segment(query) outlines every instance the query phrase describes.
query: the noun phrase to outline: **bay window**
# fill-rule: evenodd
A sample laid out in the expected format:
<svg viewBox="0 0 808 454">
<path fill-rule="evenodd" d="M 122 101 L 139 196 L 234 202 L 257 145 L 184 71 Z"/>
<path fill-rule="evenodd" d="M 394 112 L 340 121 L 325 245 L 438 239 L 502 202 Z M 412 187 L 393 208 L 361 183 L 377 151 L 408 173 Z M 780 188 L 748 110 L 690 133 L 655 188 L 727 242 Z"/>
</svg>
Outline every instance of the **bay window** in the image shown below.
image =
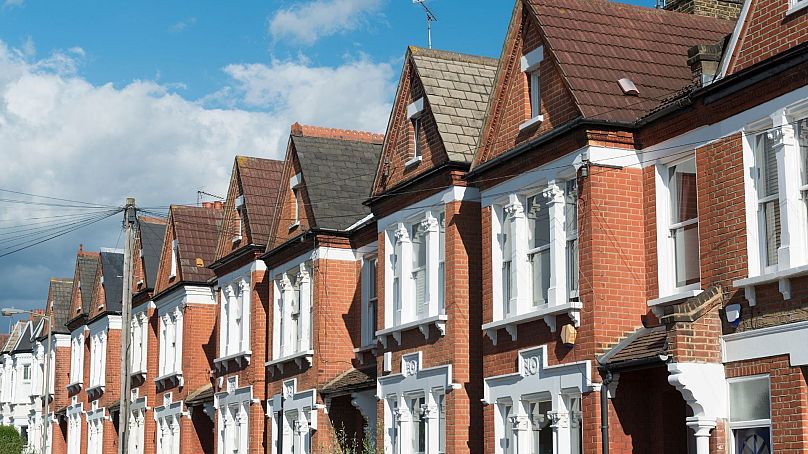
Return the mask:
<svg viewBox="0 0 808 454">
<path fill-rule="evenodd" d="M 101 330 L 100 332 L 91 334 L 90 338 L 91 348 L 90 379 L 89 388 L 103 387 L 105 385 L 106 355 L 107 335 L 106 330 Z"/>
<path fill-rule="evenodd" d="M 376 255 L 364 258 L 362 262 L 362 300 L 363 304 L 362 308 L 362 346 L 367 346 L 373 344 L 375 340 L 375 334 L 377 327 L 378 308 L 377 285 L 377 272 L 378 260 Z"/>
<path fill-rule="evenodd" d="M 744 165 L 750 169 L 745 178 L 746 188 L 747 241 L 749 277 L 733 281 L 733 286 L 744 288 L 746 298 L 752 306 L 756 304 L 756 286 L 767 283 L 778 283 L 778 288 L 784 300 L 792 299 L 791 280 L 808 272 L 808 187 L 808 160 L 806 148 L 808 144 L 808 101 L 800 104 L 777 110 L 770 117 L 748 126 L 756 134 L 748 134 L 744 144 Z"/>
<path fill-rule="evenodd" d="M 220 287 L 221 296 L 219 334 L 220 338 L 220 357 L 228 357 L 248 353 L 250 349 L 250 290 L 248 281 L 243 278 L 239 278 Z"/>
<path fill-rule="evenodd" d="M 494 274 L 494 320 L 483 327 L 495 342 L 496 329 L 504 327 L 515 337 L 516 331 L 512 324 L 529 321 L 533 315 L 540 314 L 549 316 L 545 320 L 554 329 L 554 318 L 550 318 L 553 314 L 566 312 L 577 322 L 578 300 L 578 268 L 577 185 L 575 180 L 564 181 L 552 180 L 546 186 L 511 194 L 492 205 L 492 269 L 501 270 Z"/>
<path fill-rule="evenodd" d="M 221 448 L 220 452 L 230 454 L 246 454 L 249 446 L 248 417 L 248 407 L 249 403 L 238 403 L 220 407 L 219 413 L 220 422 L 219 429 L 219 444 Z"/>
<path fill-rule="evenodd" d="M 673 241 L 674 261 L 674 278 L 675 286 L 679 288 L 700 282 L 699 254 L 698 214 L 695 158 L 668 167 L 669 176 L 668 185 L 670 197 L 670 237 Z"/>
<path fill-rule="evenodd" d="M 99 408 L 87 413 L 87 453 L 99 453 L 103 452 L 104 419 L 105 409 L 103 408 Z"/>
<path fill-rule="evenodd" d="M 768 269 L 777 265 L 778 261 L 778 250 L 781 244 L 781 228 L 779 190 L 779 177 L 775 145 L 773 136 L 768 133 L 757 135 L 756 147 L 757 155 L 756 183 L 758 199 L 758 215 L 761 238 L 761 256 L 764 269 Z"/>
<path fill-rule="evenodd" d="M 160 377 L 171 375 L 182 375 L 182 351 L 183 329 L 183 309 L 180 304 L 164 312 L 159 317 L 160 338 L 159 361 L 158 373 Z"/>
<path fill-rule="evenodd" d="M 275 309 L 273 353 L 273 359 L 279 359 L 310 351 L 312 347 L 311 337 L 312 331 L 312 285 L 310 273 L 311 262 L 305 262 L 288 269 L 276 275 L 274 292 L 275 298 Z"/>
<path fill-rule="evenodd" d="M 771 434 L 771 412 L 770 381 L 768 376 L 754 376 L 732 379 L 728 380 L 729 389 L 731 446 L 734 454 L 755 453 L 772 453 Z"/>
<path fill-rule="evenodd" d="M 83 380 L 84 348 L 84 342 L 83 329 L 71 335 L 71 353 L 70 376 L 70 385 L 77 385 L 82 384 Z"/>
<path fill-rule="evenodd" d="M 385 328 L 391 328 L 444 315 L 445 281 L 445 212 L 437 210 L 430 210 L 425 213 L 412 217 L 406 222 L 396 223 L 387 233 L 388 248 L 386 254 L 386 262 L 391 284 L 386 286 L 387 296 L 386 301 L 392 302 L 385 314 Z"/>
<path fill-rule="evenodd" d="M 145 374 L 147 368 L 148 334 L 148 317 L 145 310 L 133 315 L 131 326 L 130 340 L 132 353 L 131 358 L 131 370 L 135 373 Z"/>
<path fill-rule="evenodd" d="M 157 447 L 156 452 L 159 454 L 179 454 L 180 450 L 180 414 L 172 415 L 157 419 L 157 430 L 156 443 Z"/>
</svg>

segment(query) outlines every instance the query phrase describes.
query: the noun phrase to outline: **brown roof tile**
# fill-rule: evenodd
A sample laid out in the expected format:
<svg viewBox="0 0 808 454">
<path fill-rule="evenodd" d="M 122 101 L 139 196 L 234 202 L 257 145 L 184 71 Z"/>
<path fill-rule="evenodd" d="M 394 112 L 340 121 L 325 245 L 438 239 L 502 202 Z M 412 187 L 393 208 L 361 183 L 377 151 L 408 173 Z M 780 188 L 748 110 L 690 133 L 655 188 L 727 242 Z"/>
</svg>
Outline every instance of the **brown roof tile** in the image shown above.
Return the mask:
<svg viewBox="0 0 808 454">
<path fill-rule="evenodd" d="M 338 394 L 371 387 L 375 386 L 376 378 L 376 371 L 375 367 L 368 367 L 359 369 L 352 368 L 345 371 L 330 381 L 320 389 L 320 394 Z"/>
<path fill-rule="evenodd" d="M 552 52 L 584 117 L 603 120 L 633 122 L 654 109 L 666 99 L 692 82 L 692 76 L 687 61 L 687 50 L 694 45 L 717 42 L 733 30 L 734 23 L 730 21 L 598 0 L 528 0 L 527 3 L 540 23 L 546 45 Z M 631 79 L 639 89 L 639 96 L 624 96 L 616 80 L 624 77 Z"/>
<path fill-rule="evenodd" d="M 601 356 L 599 360 L 600 364 L 608 364 L 613 365 L 635 360 L 658 358 L 659 354 L 667 354 L 667 332 L 665 326 L 658 326 L 653 328 L 641 328 L 628 336 L 622 341 Z"/>
<path fill-rule="evenodd" d="M 175 206 L 171 207 L 170 219 L 173 224 L 174 232 L 177 241 L 178 257 L 181 277 L 183 281 L 198 282 L 206 281 L 214 276 L 213 271 L 206 267 L 214 260 L 217 241 L 221 226 L 222 210 L 214 208 L 185 206 Z"/>
</svg>

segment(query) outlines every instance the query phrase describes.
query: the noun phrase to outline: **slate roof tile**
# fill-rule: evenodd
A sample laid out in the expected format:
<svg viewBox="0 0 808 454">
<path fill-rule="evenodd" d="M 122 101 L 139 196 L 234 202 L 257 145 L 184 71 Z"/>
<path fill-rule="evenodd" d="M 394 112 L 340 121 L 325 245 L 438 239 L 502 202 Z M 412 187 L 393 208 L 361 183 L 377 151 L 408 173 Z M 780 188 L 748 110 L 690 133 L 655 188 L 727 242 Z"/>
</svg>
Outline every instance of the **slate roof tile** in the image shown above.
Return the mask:
<svg viewBox="0 0 808 454">
<path fill-rule="evenodd" d="M 492 89 L 497 60 L 488 58 L 410 46 L 409 50 L 412 61 L 424 88 L 425 94 L 450 160 L 456 162 L 471 162 L 487 104 Z M 468 126 L 474 130 L 470 133 L 460 130 L 450 130 L 450 126 Z M 469 138 L 475 146 L 467 147 Z M 462 124 L 456 119 L 464 118 Z M 467 137 L 461 140 L 462 135 Z"/>
<path fill-rule="evenodd" d="M 53 312 L 53 333 L 69 333 L 69 330 L 64 326 L 71 317 L 70 311 L 73 281 L 69 278 L 51 278 L 48 296 L 48 300 L 46 303 Z"/>
</svg>

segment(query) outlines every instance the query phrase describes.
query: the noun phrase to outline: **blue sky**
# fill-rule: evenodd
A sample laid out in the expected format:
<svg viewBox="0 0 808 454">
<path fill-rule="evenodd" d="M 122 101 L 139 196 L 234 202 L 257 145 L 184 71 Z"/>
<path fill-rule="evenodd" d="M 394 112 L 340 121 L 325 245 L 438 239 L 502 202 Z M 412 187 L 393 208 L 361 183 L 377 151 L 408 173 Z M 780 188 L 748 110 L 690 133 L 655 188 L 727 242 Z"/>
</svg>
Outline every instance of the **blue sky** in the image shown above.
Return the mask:
<svg viewBox="0 0 808 454">
<path fill-rule="evenodd" d="M 425 13 L 410 0 L 154 1 L 117 2 L 0 0 L 0 169 L 0 198 L 13 198 L 21 203 L 0 202 L 0 254 L 45 236 L 44 228 L 69 227 L 93 210 L 29 204 L 44 199 L 1 191 L 9 190 L 117 206 L 128 196 L 135 196 L 140 206 L 161 206 L 196 202 L 197 190 L 224 194 L 235 154 L 281 158 L 292 122 L 384 132 L 407 44 L 426 46 Z M 120 219 L 115 217 L 0 259 L 0 307 L 13 306 L 31 309 L 44 306 L 49 277 L 70 277 L 79 242 L 89 249 L 120 246 Z M 438 20 L 433 26 L 433 44 L 436 48 L 498 57 L 513 5 L 511 0 L 474 1 L 429 0 Z M 70 215 L 52 226 L 41 217 Z M 655 0 L 634 0 L 638 5 L 653 6 Z"/>
</svg>

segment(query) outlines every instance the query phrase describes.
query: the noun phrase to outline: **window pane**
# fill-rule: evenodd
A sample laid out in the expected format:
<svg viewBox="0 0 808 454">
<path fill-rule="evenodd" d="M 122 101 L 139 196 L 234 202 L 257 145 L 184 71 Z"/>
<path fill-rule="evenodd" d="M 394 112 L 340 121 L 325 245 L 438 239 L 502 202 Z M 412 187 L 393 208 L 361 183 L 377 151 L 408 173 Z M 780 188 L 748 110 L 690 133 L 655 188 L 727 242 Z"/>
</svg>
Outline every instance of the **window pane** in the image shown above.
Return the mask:
<svg viewBox="0 0 808 454">
<path fill-rule="evenodd" d="M 808 185 L 808 118 L 805 118 L 797 121 L 795 134 L 800 148 L 800 156 L 802 165 L 801 172 L 801 179 L 802 185 Z"/>
<path fill-rule="evenodd" d="M 778 261 L 777 251 L 781 243 L 780 238 L 781 232 L 779 199 L 762 204 L 764 224 L 764 235 L 766 250 L 766 262 L 767 266 L 776 265 Z"/>
<path fill-rule="evenodd" d="M 550 231 L 549 208 L 542 195 L 528 198 L 528 239 L 529 243 L 528 247 L 531 249 L 548 245 L 550 241 Z"/>
<path fill-rule="evenodd" d="M 503 453 L 508 454 L 513 453 L 512 439 L 513 435 L 513 427 L 511 419 L 512 407 L 509 405 L 503 405 L 501 408 L 501 414 L 503 422 L 503 431 L 501 439 L 499 441 L 500 447 Z"/>
<path fill-rule="evenodd" d="M 698 215 L 697 209 L 696 176 L 695 160 L 688 160 L 669 169 L 670 175 L 669 184 L 671 200 L 671 223 L 677 223 L 696 218 Z"/>
<path fill-rule="evenodd" d="M 730 418 L 731 422 L 758 420 L 770 419 L 770 406 L 769 383 L 768 377 L 767 378 L 754 379 L 737 381 L 729 383 L 730 395 Z"/>
<path fill-rule="evenodd" d="M 675 229 L 672 231 L 674 241 L 675 257 L 676 286 L 679 287 L 699 282 L 700 278 L 698 224 L 691 224 L 681 228 Z"/>
<path fill-rule="evenodd" d="M 532 271 L 533 293 L 532 298 L 534 306 L 546 304 L 547 300 L 550 283 L 550 251 L 547 249 L 533 254 L 531 258 Z"/>
<path fill-rule="evenodd" d="M 552 409 L 552 404 L 547 400 L 542 402 L 530 402 L 527 409 L 529 413 L 531 428 L 531 436 L 532 452 L 538 454 L 553 454 L 553 430 L 551 426 L 551 419 L 549 413 Z"/>
<path fill-rule="evenodd" d="M 368 261 L 368 287 L 369 299 L 373 299 L 377 298 L 377 288 L 376 284 L 377 280 L 377 265 L 378 263 L 376 259 L 371 259 L 373 260 Z"/>
<path fill-rule="evenodd" d="M 512 311 L 510 304 L 511 294 L 511 264 L 510 260 L 503 262 L 502 271 L 502 297 L 505 315 L 509 315 Z"/>
<path fill-rule="evenodd" d="M 761 184 L 760 189 L 762 197 L 776 195 L 778 192 L 778 178 L 776 154 L 773 142 L 768 136 L 768 134 L 760 134 L 759 144 L 762 155 L 761 164 Z"/>
<path fill-rule="evenodd" d="M 565 231 L 568 238 L 573 235 L 577 235 L 578 209 L 577 205 L 578 199 L 578 195 L 577 180 L 570 180 L 566 182 L 565 197 Z"/>
<path fill-rule="evenodd" d="M 412 260 L 412 267 L 415 269 L 425 266 L 426 262 L 426 248 L 424 230 L 420 223 L 412 224 L 411 231 L 411 240 L 413 249 Z"/>
<path fill-rule="evenodd" d="M 733 430 L 735 441 L 735 452 L 739 454 L 771 454 L 770 428 L 768 427 L 763 427 Z"/>
</svg>

